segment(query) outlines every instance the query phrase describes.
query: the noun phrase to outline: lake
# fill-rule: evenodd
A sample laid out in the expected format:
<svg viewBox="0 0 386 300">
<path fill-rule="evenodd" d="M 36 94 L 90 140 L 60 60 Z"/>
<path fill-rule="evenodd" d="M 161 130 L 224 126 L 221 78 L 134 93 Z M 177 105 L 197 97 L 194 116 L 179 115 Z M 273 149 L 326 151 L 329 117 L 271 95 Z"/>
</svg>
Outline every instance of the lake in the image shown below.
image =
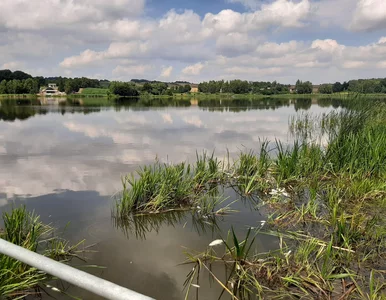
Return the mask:
<svg viewBox="0 0 386 300">
<path fill-rule="evenodd" d="M 132 220 L 129 224 L 117 224 L 112 217 L 115 196 L 122 189 L 121 177 L 157 160 L 165 162 L 195 161 L 197 152 L 207 151 L 222 159 L 228 155 L 235 158 L 241 150 L 250 149 L 258 151 L 261 139 L 291 141 L 291 136 L 288 131 L 288 120 L 291 115 L 304 112 L 317 113 L 326 113 L 340 106 L 339 100 L 293 99 L 260 99 L 252 101 L 244 99 L 182 100 L 131 100 L 83 99 L 9 100 L 0 100 L 0 211 L 8 211 L 11 207 L 23 204 L 40 215 L 42 220 L 57 227 L 60 233 L 65 227 L 64 236 L 74 242 L 85 239 L 85 245 L 93 245 L 92 252 L 86 253 L 87 265 L 97 265 L 105 268 L 86 268 L 88 272 L 157 299 L 184 299 L 183 284 L 192 265 L 179 265 L 186 260 L 185 251 L 204 251 L 212 240 L 226 236 L 232 225 L 237 233 L 244 234 L 250 226 L 258 227 L 267 215 L 256 203 L 245 201 L 233 190 L 224 191 L 231 201 L 241 200 L 231 205 L 237 212 L 210 220 L 198 220 L 189 212 L 149 219 Z M 211 282 L 203 279 L 199 290 L 199 299 L 217 299 L 222 289 L 215 283 Z M 278 241 L 267 236 L 258 236 L 257 251 L 267 251 L 276 247 Z M 91 294 L 63 283 L 60 287 L 70 294 L 85 299 L 98 299 Z M 73 261 L 74 266 L 85 265 L 80 261 Z M 217 273 L 221 274 L 224 268 L 218 267 Z"/>
</svg>

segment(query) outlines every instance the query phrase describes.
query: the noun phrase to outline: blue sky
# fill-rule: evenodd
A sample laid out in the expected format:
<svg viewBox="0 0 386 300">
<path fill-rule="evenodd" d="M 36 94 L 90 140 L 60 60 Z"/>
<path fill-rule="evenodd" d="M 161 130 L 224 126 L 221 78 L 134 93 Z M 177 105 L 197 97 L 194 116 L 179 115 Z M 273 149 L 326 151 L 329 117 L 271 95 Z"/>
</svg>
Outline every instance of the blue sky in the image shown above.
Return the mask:
<svg viewBox="0 0 386 300">
<path fill-rule="evenodd" d="M 144 78 L 168 81 L 185 80 L 196 82 L 213 79 L 277 80 L 284 83 L 294 83 L 297 79 L 310 80 L 316 83 L 340 81 L 357 78 L 386 77 L 386 0 L 213 0 L 209 1 L 161 0 L 2 0 L 2 8 L 0 12 L 0 68 L 21 69 L 34 75 L 53 76 L 84 76 L 114 80 L 129 80 L 133 78 Z"/>
</svg>

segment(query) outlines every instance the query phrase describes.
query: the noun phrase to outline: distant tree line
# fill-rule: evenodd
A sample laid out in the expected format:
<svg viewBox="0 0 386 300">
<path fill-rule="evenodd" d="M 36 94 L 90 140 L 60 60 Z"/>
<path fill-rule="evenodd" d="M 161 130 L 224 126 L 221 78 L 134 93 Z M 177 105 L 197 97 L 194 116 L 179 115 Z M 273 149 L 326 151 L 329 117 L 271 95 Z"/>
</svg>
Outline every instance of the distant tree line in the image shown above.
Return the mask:
<svg viewBox="0 0 386 300">
<path fill-rule="evenodd" d="M 21 71 L 17 71 L 13 72 L 9 70 L 0 70 L 0 94 L 33 94 L 39 92 L 39 85 L 38 80 L 32 78 L 32 76 L 28 74 Z"/>
<path fill-rule="evenodd" d="M 109 81 L 105 80 L 90 79 L 85 77 L 77 78 L 55 77 L 41 77 L 43 76 L 34 77 L 24 72 L 20 71 L 0 70 L 0 94 L 37 94 L 41 88 L 48 86 L 49 83 L 53 83 L 57 85 L 59 91 L 69 94 L 78 92 L 80 88 L 108 88 L 110 83 Z"/>
<path fill-rule="evenodd" d="M 285 85 L 277 83 L 276 81 L 272 82 L 263 82 L 255 81 L 257 82 L 239 80 L 235 80 L 227 81 L 222 80 L 220 81 L 213 81 L 203 82 L 198 85 L 199 92 L 212 94 L 221 93 L 248 94 L 246 93 L 261 94 L 266 95 L 288 93 L 289 91 L 289 85 Z"/>
<path fill-rule="evenodd" d="M 0 82 L 4 81 L 3 80 L 7 81 L 16 80 L 23 80 L 27 79 L 32 78 L 32 76 L 28 74 L 21 71 L 17 71 L 13 72 L 7 69 L 3 70 L 0 70 Z"/>
<path fill-rule="evenodd" d="M 49 82 L 57 85 L 59 91 L 69 94 L 76 93 L 82 88 L 100 88 L 109 89 L 111 94 L 122 96 L 155 95 L 167 95 L 171 96 L 177 93 L 189 93 L 191 89 L 190 83 L 183 81 L 177 81 L 173 83 L 168 83 L 143 79 L 134 79 L 130 82 L 121 82 L 104 80 L 92 79 L 84 77 L 77 78 L 57 77 L 34 77 L 22 71 L 0 70 L 0 94 L 35 94 L 39 92 L 41 88 L 48 86 Z M 258 94 L 267 95 L 295 93 L 298 94 L 312 94 L 314 87 L 310 81 L 303 81 L 297 80 L 294 90 L 290 90 L 291 85 L 281 84 L 275 81 L 271 82 L 267 81 L 256 81 L 234 80 L 227 81 L 221 80 L 218 81 L 212 80 L 211 81 L 203 82 L 198 85 L 198 92 L 212 94 L 222 93 L 243 94 Z M 318 92 L 322 94 L 329 94 L 345 92 L 362 93 L 370 94 L 373 93 L 386 93 L 386 78 L 378 79 L 365 79 L 351 80 L 343 83 L 337 82 L 330 84 L 323 84 L 318 87 Z"/>
<path fill-rule="evenodd" d="M 366 79 L 352 80 L 348 82 L 348 91 L 352 92 L 363 93 L 386 93 L 386 78 L 382 79 Z"/>
<path fill-rule="evenodd" d="M 348 92 L 368 94 L 379 93 L 386 93 L 386 78 L 382 79 L 367 79 L 351 80 L 347 82 L 339 83 L 341 82 L 336 82 L 333 84 L 324 84 L 320 85 L 319 89 L 319 93 L 326 94 L 330 94 L 344 92 Z"/>
</svg>

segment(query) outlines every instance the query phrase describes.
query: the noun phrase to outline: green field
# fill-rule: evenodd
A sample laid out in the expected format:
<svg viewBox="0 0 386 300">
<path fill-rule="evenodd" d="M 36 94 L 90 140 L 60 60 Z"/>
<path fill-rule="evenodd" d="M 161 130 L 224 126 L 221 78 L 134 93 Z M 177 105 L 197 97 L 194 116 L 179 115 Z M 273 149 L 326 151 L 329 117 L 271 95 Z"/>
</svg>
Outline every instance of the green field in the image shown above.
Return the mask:
<svg viewBox="0 0 386 300">
<path fill-rule="evenodd" d="M 101 88 L 84 88 L 81 92 L 82 95 L 101 95 L 105 96 L 109 95 L 109 89 Z"/>
</svg>

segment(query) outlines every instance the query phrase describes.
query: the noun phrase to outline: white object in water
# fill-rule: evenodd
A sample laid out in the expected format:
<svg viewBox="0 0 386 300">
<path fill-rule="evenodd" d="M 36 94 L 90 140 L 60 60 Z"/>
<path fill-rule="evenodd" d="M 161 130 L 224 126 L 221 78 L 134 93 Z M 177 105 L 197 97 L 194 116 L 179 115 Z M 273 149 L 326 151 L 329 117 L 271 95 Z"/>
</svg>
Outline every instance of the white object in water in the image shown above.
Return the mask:
<svg viewBox="0 0 386 300">
<path fill-rule="evenodd" d="M 211 247 L 217 246 L 222 244 L 224 243 L 223 240 L 219 239 L 213 241 L 208 245 Z"/>
</svg>

